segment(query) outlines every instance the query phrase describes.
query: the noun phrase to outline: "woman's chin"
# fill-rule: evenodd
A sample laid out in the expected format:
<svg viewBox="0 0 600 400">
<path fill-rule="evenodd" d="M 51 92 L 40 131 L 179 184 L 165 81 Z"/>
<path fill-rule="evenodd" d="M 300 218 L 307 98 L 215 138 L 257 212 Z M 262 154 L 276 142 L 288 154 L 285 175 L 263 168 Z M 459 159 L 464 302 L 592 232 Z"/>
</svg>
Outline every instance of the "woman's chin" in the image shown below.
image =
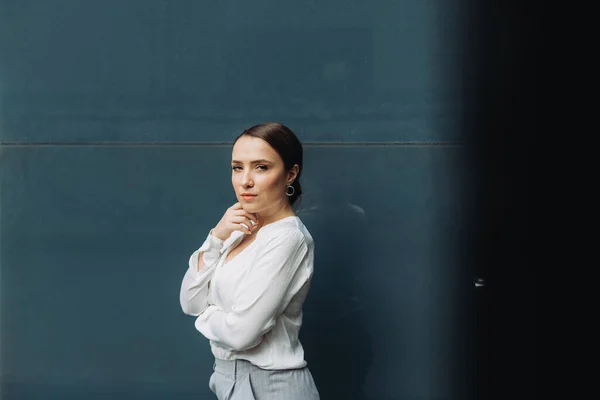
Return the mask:
<svg viewBox="0 0 600 400">
<path fill-rule="evenodd" d="M 246 212 L 251 213 L 255 213 L 257 212 L 257 208 L 255 205 L 251 204 L 248 203 L 242 200 L 240 203 L 241 203 L 242 207 Z"/>
</svg>

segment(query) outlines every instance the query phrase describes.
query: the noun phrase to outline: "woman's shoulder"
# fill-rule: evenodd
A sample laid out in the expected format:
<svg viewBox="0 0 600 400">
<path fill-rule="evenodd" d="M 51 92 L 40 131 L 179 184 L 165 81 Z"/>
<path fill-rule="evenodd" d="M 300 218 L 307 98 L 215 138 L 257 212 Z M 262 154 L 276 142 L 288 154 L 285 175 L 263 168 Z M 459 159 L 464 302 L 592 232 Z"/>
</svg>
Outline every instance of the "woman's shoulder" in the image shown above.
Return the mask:
<svg viewBox="0 0 600 400">
<path fill-rule="evenodd" d="M 298 216 L 290 216 L 265 226 L 257 233 L 266 240 L 276 239 L 287 242 L 302 242 L 311 247 L 313 246 L 313 238 Z"/>
</svg>

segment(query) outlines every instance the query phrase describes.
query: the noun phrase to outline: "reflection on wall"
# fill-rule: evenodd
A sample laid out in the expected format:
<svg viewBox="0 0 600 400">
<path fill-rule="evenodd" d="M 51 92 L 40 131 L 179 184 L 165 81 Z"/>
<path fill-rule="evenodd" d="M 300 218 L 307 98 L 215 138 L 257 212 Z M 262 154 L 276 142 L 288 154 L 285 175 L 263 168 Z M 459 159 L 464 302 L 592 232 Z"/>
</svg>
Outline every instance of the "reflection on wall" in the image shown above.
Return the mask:
<svg viewBox="0 0 600 400">
<path fill-rule="evenodd" d="M 366 264 L 365 253 L 368 248 L 367 219 L 364 211 L 360 206 L 347 201 L 347 197 L 334 190 L 328 191 L 332 187 L 331 183 L 317 177 L 318 181 L 313 181 L 309 187 L 310 195 L 302 199 L 297 213 L 312 233 L 315 241 L 315 271 L 311 291 L 304 308 L 304 324 L 301 335 L 307 361 L 323 399 L 337 399 L 362 400 L 367 399 L 364 386 L 372 360 L 372 353 L 370 328 L 365 317 L 366 309 L 356 294 L 355 281 L 357 271 L 371 267 Z M 328 176 L 322 173 L 321 178 Z"/>
</svg>

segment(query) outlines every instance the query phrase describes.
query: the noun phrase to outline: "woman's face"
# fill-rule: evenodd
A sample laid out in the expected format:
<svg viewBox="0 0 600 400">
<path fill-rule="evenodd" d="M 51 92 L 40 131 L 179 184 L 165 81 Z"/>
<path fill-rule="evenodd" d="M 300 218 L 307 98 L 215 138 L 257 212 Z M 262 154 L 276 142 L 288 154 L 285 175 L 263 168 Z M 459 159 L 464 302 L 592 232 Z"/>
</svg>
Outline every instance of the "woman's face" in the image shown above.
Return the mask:
<svg viewBox="0 0 600 400">
<path fill-rule="evenodd" d="M 238 200 L 248 213 L 271 214 L 289 205 L 286 193 L 286 185 L 296 177 L 296 168 L 286 172 L 283 161 L 279 155 L 268 143 L 261 139 L 249 136 L 242 136 L 234 145 L 232 153 L 232 184 Z"/>
</svg>

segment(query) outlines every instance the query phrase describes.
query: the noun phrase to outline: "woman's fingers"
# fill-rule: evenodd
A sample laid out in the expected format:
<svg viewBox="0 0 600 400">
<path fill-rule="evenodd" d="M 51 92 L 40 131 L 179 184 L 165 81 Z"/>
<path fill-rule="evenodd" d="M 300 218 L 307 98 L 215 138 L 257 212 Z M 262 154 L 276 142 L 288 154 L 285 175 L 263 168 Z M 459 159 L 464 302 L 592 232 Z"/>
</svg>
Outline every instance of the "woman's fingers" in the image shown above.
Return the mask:
<svg viewBox="0 0 600 400">
<path fill-rule="evenodd" d="M 256 216 L 243 210 L 239 210 L 235 213 L 237 217 L 241 217 L 246 219 L 248 222 L 252 221 L 252 225 L 248 225 L 251 226 L 256 225 L 258 224 L 258 220 Z"/>
<path fill-rule="evenodd" d="M 252 230 L 258 223 L 258 219 L 256 215 L 251 213 L 246 212 L 242 207 L 241 203 L 238 202 L 232 205 L 228 210 L 225 217 L 223 222 L 227 222 L 230 230 L 238 230 L 243 232 L 247 234 L 251 234 Z"/>
<path fill-rule="evenodd" d="M 252 230 L 254 226 L 253 225 L 250 219 L 244 216 L 238 216 L 233 219 L 232 222 L 236 228 L 235 229 L 241 230 L 245 232 L 246 233 L 251 233 Z"/>
</svg>

